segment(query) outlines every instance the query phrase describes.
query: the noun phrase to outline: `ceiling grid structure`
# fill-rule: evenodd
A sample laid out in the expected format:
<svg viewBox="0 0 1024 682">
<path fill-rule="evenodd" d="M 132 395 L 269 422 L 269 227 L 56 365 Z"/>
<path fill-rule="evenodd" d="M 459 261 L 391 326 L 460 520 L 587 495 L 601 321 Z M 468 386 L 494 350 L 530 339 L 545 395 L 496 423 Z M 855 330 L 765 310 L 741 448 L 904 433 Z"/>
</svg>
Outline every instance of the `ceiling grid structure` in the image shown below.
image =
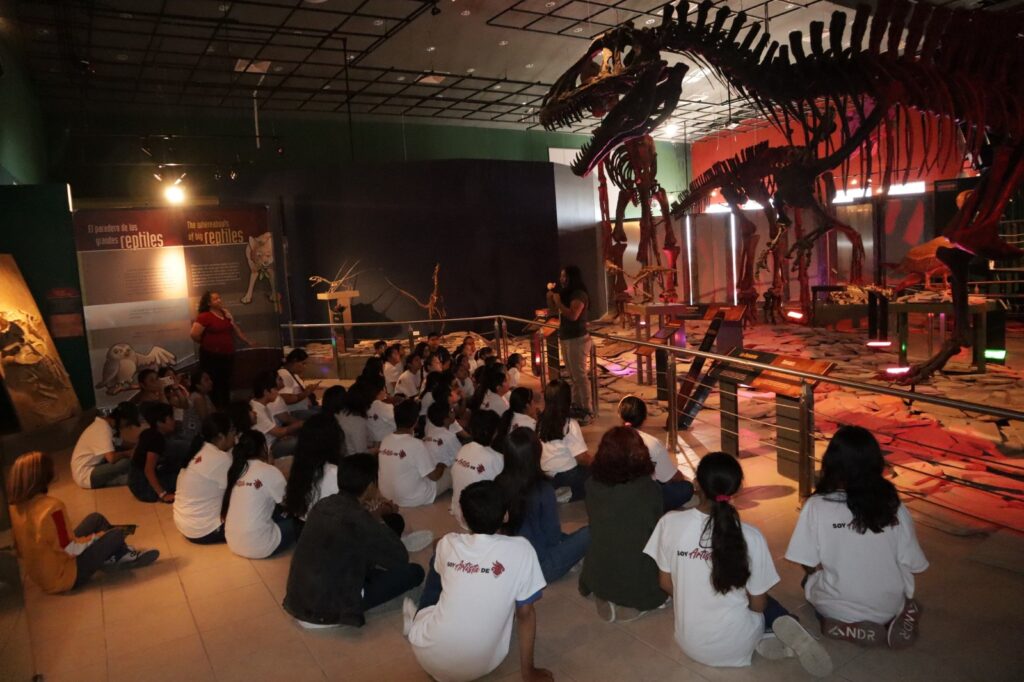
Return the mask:
<svg viewBox="0 0 1024 682">
<path fill-rule="evenodd" d="M 536 114 L 553 81 L 584 52 L 594 36 L 626 20 L 642 27 L 660 24 L 662 0 L 152 0 L 15 0 L 13 9 L 39 95 L 47 105 L 73 110 L 108 107 L 195 108 L 278 111 L 345 115 L 349 111 L 358 118 L 398 117 L 463 125 L 540 129 Z M 678 108 L 655 136 L 688 143 L 712 134 L 730 134 L 762 125 L 753 109 L 691 63 Z M 821 0 L 728 0 L 729 7 L 746 11 L 752 20 L 766 21 L 777 37 L 827 16 L 836 6 Z M 596 118 L 584 118 L 565 132 L 588 133 L 597 124 Z M 671 64 L 681 60 L 673 55 L 664 55 Z"/>
</svg>

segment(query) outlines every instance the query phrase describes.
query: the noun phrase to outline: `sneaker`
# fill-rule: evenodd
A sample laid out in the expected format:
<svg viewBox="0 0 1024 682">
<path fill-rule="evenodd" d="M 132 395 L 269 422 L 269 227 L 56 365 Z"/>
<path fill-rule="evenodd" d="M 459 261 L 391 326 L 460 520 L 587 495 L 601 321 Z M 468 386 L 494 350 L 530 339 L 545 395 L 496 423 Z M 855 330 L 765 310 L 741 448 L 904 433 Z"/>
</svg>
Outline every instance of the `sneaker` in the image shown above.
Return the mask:
<svg viewBox="0 0 1024 682">
<path fill-rule="evenodd" d="M 606 622 L 610 623 L 616 621 L 616 608 L 614 604 L 600 598 L 596 598 L 596 609 L 600 618 Z"/>
<path fill-rule="evenodd" d="M 904 607 L 898 615 L 889 623 L 886 641 L 891 649 L 902 649 L 911 646 L 917 638 L 919 621 L 921 613 L 921 606 L 913 599 L 906 599 Z"/>
<path fill-rule="evenodd" d="M 772 633 L 766 633 L 758 643 L 755 648 L 756 652 L 761 656 L 769 660 L 777 660 L 794 657 L 795 653 L 792 649 L 787 646 L 776 636 Z"/>
<path fill-rule="evenodd" d="M 408 533 L 401 538 L 403 544 L 409 553 L 414 553 L 422 550 L 429 546 L 433 540 L 434 536 L 430 530 L 419 530 Z"/>
<path fill-rule="evenodd" d="M 402 604 L 403 624 L 403 636 L 408 637 L 412 627 L 417 611 L 417 605 L 410 597 L 405 597 Z"/>
<path fill-rule="evenodd" d="M 150 565 L 156 561 L 160 554 L 158 549 L 140 550 L 133 547 L 129 546 L 127 551 L 116 561 L 116 567 L 120 569 L 125 568 L 138 568 Z"/>
<path fill-rule="evenodd" d="M 884 626 L 870 621 L 862 621 L 854 623 L 848 623 L 825 617 L 820 617 L 822 635 L 831 639 L 850 642 L 858 645 L 867 647 L 880 645 L 886 641 L 887 633 Z"/>
<path fill-rule="evenodd" d="M 794 617 L 786 615 L 775 619 L 772 626 L 772 631 L 783 644 L 794 652 L 804 670 L 816 677 L 824 677 L 830 674 L 833 668 L 830 656 L 823 646 L 812 637 L 799 623 Z"/>
<path fill-rule="evenodd" d="M 574 574 L 578 573 L 582 570 L 584 561 L 585 560 L 581 559 L 569 569 L 569 574 Z"/>
<path fill-rule="evenodd" d="M 556 499 L 559 504 L 567 503 L 571 500 L 572 496 L 572 489 L 566 486 L 557 488 L 555 492 L 556 494 Z"/>
<path fill-rule="evenodd" d="M 647 610 L 643 611 L 634 608 L 622 606 L 616 606 L 615 609 L 616 622 L 625 623 L 638 620 L 652 611 Z"/>
</svg>

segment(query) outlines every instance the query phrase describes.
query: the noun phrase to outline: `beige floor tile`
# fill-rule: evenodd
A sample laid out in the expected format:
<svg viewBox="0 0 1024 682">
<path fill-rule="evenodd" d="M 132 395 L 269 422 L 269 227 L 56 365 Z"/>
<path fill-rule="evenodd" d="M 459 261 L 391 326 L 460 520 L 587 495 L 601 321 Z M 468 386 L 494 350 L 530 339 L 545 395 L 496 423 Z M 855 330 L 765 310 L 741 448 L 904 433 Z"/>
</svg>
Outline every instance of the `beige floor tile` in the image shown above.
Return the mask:
<svg viewBox="0 0 1024 682">
<path fill-rule="evenodd" d="M 297 649 L 305 648 L 301 628 L 289 617 L 281 611 L 269 611 L 256 618 L 231 622 L 223 626 L 201 631 L 201 639 L 213 667 L 222 667 L 239 658 L 245 658 L 265 648 L 286 643 Z"/>
<path fill-rule="evenodd" d="M 32 645 L 36 658 L 36 669 L 48 677 L 50 673 L 71 672 L 80 666 L 105 665 L 107 656 L 104 629 L 100 627 L 92 629 L 75 631 L 72 636 L 52 638 L 32 637 Z"/>
<path fill-rule="evenodd" d="M 102 599 L 100 589 L 95 585 L 89 585 L 75 592 L 55 595 L 49 595 L 34 591 L 26 593 L 26 606 L 30 631 L 34 639 L 56 639 L 69 636 L 76 632 L 96 629 L 103 627 Z"/>
<path fill-rule="evenodd" d="M 112 580 L 102 586 L 104 620 L 107 624 L 131 619 L 144 610 L 177 604 L 185 604 L 186 600 L 179 576 L 171 561 L 167 562 L 159 561 L 152 566 L 138 571 L 126 571 L 119 575 L 117 580 Z"/>
<path fill-rule="evenodd" d="M 292 641 L 287 640 L 279 642 L 271 642 L 244 657 L 221 661 L 216 661 L 214 669 L 218 682 L 250 682 L 256 680 L 263 682 L 290 682 L 323 681 L 325 677 L 321 668 L 308 650 Z M 377 679 L 396 679 L 383 676 Z"/>
<path fill-rule="evenodd" d="M 45 673 L 45 682 L 108 682 L 108 672 L 106 659 L 101 663 L 90 665 L 81 666 L 57 672 L 56 673 L 50 672 Z"/>
<path fill-rule="evenodd" d="M 265 585 L 261 581 L 253 584 L 196 597 L 189 597 L 189 604 L 200 632 L 217 628 L 233 622 L 257 619 L 269 612 L 279 611 L 280 608 Z"/>
<path fill-rule="evenodd" d="M 559 666 L 576 679 L 598 682 L 604 680 L 616 682 L 627 679 L 639 681 L 654 680 L 662 681 L 667 680 L 679 681 L 702 680 L 700 676 L 688 668 L 637 639 L 622 628 L 614 628 L 590 642 L 588 646 L 574 648 L 563 653 L 559 661 Z M 550 650 L 546 642 L 544 650 Z"/>
<path fill-rule="evenodd" d="M 398 611 L 367 618 L 367 624 L 361 628 L 346 627 L 333 629 L 303 631 L 303 638 L 308 648 L 326 672 L 336 677 L 343 669 L 353 673 L 366 669 L 372 669 L 382 661 L 400 652 L 411 651 L 410 646 L 401 633 L 401 615 Z"/>
<path fill-rule="evenodd" d="M 213 563 L 205 562 L 187 564 L 178 571 L 187 596 L 191 599 L 212 595 L 235 588 L 258 583 L 263 584 L 260 576 L 249 560 L 228 554 L 220 560 Z"/>
<path fill-rule="evenodd" d="M 108 657 L 108 670 L 110 682 L 205 682 L 216 680 L 201 641 L 197 634 L 165 640 L 153 646 L 138 645 L 138 643 L 148 641 L 139 637 L 135 647 Z"/>
<path fill-rule="evenodd" d="M 197 631 L 193 615 L 187 604 L 174 604 L 166 606 L 140 609 L 137 613 L 122 620 L 109 622 L 105 625 L 109 660 L 116 660 L 137 649 L 141 643 L 151 647 L 192 635 L 196 635 Z"/>
<path fill-rule="evenodd" d="M 592 607 L 590 608 L 566 598 L 545 596 L 536 605 L 538 639 L 547 650 L 566 653 L 582 647 L 589 650 L 595 642 L 617 626 L 601 621 Z"/>
<path fill-rule="evenodd" d="M 333 662 L 324 666 L 324 672 L 326 679 L 335 682 L 377 682 L 383 680 L 400 680 L 404 682 L 430 682 L 432 678 L 423 671 L 407 644 L 405 649 L 397 649 L 381 659 L 374 666 L 355 669 L 345 666 L 343 662 Z"/>
</svg>

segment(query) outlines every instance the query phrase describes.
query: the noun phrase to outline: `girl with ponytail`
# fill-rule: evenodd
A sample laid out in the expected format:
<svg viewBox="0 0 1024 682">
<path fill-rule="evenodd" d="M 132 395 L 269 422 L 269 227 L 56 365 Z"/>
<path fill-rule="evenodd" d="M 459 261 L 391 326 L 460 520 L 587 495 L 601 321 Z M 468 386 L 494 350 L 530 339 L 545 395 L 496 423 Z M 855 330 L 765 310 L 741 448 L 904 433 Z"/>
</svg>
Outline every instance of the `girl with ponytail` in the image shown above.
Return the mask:
<svg viewBox="0 0 1024 682">
<path fill-rule="evenodd" d="M 241 434 L 233 451 L 233 460 L 229 469 L 223 507 L 226 541 L 230 550 L 237 555 L 251 559 L 265 558 L 286 549 L 295 541 L 297 534 L 296 522 L 277 507 L 285 500 L 286 479 L 279 469 L 268 463 L 269 453 L 265 436 L 260 431 L 250 430 Z"/>
<path fill-rule="evenodd" d="M 806 597 L 823 621 L 822 631 L 827 636 L 868 644 L 888 643 L 893 649 L 908 646 L 916 637 L 920 608 L 914 600 L 915 574 L 927 569 L 928 563 L 917 540 L 912 518 L 900 502 L 895 486 L 884 477 L 885 463 L 879 444 L 872 434 L 861 427 L 843 426 L 835 433 L 823 456 L 821 476 L 814 494 L 804 503 L 785 558 L 801 565 L 807 574 L 803 584 Z"/>
<path fill-rule="evenodd" d="M 828 653 L 767 591 L 779 581 L 766 540 L 756 528 L 741 522 L 733 500 L 743 484 L 743 471 L 737 458 L 717 451 L 704 456 L 697 469 L 696 482 L 701 502 L 696 508 L 666 514 L 657 524 L 644 550 L 658 564 L 660 588 L 674 596 L 675 634 L 677 642 L 687 656 L 705 665 L 727 667 L 750 666 L 754 650 L 766 658 L 798 657 L 805 670 L 815 676 L 827 676 L 833 668 Z"/>
<path fill-rule="evenodd" d="M 237 433 L 230 418 L 226 414 L 214 412 L 202 421 L 200 432 L 193 441 L 191 459 L 178 475 L 176 493 L 173 505 L 173 517 L 175 525 L 185 538 L 196 544 L 212 544 L 225 542 L 221 505 L 227 485 L 228 471 L 232 463 L 232 457 L 229 453 L 235 444 Z"/>
</svg>

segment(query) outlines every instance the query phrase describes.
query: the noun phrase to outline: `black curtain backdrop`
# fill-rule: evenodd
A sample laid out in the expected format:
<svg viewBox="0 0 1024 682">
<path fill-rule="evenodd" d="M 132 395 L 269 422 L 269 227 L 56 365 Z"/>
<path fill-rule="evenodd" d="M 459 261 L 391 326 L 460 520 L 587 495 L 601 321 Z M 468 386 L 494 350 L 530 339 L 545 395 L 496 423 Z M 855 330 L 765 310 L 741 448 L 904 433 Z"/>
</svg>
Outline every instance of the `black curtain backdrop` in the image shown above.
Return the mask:
<svg viewBox="0 0 1024 682">
<path fill-rule="evenodd" d="M 294 320 L 312 322 L 326 322 L 325 305 L 316 298 L 308 277 L 318 275 L 332 279 L 342 264 L 359 262 L 357 286 L 360 293 L 353 307 L 354 321 L 418 319 L 426 312 L 388 286 L 385 277 L 425 302 L 431 292 L 434 263 L 440 263 L 441 290 L 449 317 L 486 315 L 499 312 L 527 317 L 544 304 L 545 283 L 556 278 L 559 266 L 559 224 L 553 167 L 550 163 L 479 160 L 450 160 L 351 167 L 292 169 L 269 173 L 248 182 L 243 178 L 226 190 L 224 199 L 268 204 L 275 234 L 287 237 L 286 261 Z M 399 334 L 399 328 L 382 326 L 359 334 L 361 338 Z"/>
</svg>

